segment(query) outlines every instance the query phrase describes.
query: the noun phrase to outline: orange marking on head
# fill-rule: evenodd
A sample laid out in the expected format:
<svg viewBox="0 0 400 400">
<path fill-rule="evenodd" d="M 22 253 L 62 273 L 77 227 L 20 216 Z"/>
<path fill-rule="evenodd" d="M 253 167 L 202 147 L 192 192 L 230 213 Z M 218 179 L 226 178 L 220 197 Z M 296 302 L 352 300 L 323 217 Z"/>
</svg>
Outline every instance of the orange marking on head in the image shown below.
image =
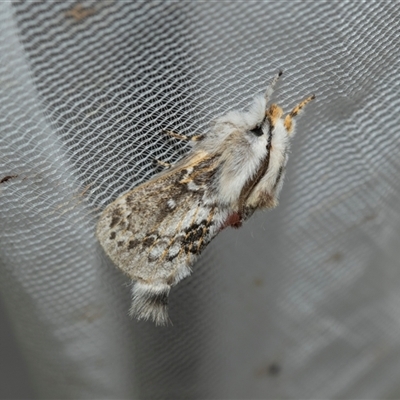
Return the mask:
<svg viewBox="0 0 400 400">
<path fill-rule="evenodd" d="M 291 116 L 289 115 L 287 115 L 284 120 L 284 126 L 287 132 L 290 133 L 292 132 L 293 128 L 293 121 Z"/>
<path fill-rule="evenodd" d="M 272 128 L 274 128 L 278 119 L 282 117 L 283 113 L 283 111 L 281 107 L 280 107 L 276 104 L 272 104 L 266 112 L 266 115 L 270 123 Z"/>
</svg>

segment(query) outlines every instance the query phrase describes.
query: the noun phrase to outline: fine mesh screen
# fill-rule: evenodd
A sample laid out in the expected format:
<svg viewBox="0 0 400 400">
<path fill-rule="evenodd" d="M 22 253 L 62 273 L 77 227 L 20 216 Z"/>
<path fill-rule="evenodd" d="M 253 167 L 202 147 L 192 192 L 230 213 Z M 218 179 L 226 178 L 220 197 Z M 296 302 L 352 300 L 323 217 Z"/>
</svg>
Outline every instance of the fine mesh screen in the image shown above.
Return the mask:
<svg viewBox="0 0 400 400">
<path fill-rule="evenodd" d="M 32 381 L 40 398 L 366 398 L 399 397 L 400 347 L 400 238 L 399 85 L 399 8 L 397 2 L 332 2 L 148 3 L 104 2 L 22 3 L 0 3 L 0 182 L 0 292 L 28 365 Z M 195 266 L 193 275 L 171 291 L 170 314 L 174 326 L 158 329 L 150 323 L 132 321 L 127 315 L 130 303 L 129 281 L 108 262 L 93 234 L 99 212 L 120 194 L 155 174 L 154 157 L 173 163 L 187 151 L 186 145 L 159 133 L 165 128 L 189 135 L 205 132 L 212 118 L 230 109 L 246 107 L 256 93 L 261 93 L 279 68 L 285 71 L 274 98 L 287 110 L 311 92 L 317 96 L 298 123 L 280 206 L 269 213 L 258 212 L 241 230 L 226 230 L 215 239 Z"/>
</svg>

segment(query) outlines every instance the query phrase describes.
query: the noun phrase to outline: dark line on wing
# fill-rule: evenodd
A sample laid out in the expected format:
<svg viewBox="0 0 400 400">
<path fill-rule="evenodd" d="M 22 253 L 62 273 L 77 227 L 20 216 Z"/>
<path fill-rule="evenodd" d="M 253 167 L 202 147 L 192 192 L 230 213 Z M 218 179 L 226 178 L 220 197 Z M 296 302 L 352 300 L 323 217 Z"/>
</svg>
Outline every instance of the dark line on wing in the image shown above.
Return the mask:
<svg viewBox="0 0 400 400">
<path fill-rule="evenodd" d="M 280 166 L 278 173 L 278 175 L 275 182 L 273 188 L 273 190 L 274 192 L 277 187 L 282 177 L 283 173 L 283 166 Z"/>
<path fill-rule="evenodd" d="M 242 190 L 239 197 L 239 209 L 241 214 L 245 213 L 244 212 L 244 207 L 247 200 L 254 188 L 260 181 L 267 171 L 269 166 L 270 158 L 270 154 L 272 138 L 272 122 L 268 116 L 267 118 L 269 123 L 268 138 L 267 144 L 266 149 L 267 147 L 267 154 L 264 160 L 261 164 L 257 172 L 253 178 L 247 181 Z"/>
</svg>

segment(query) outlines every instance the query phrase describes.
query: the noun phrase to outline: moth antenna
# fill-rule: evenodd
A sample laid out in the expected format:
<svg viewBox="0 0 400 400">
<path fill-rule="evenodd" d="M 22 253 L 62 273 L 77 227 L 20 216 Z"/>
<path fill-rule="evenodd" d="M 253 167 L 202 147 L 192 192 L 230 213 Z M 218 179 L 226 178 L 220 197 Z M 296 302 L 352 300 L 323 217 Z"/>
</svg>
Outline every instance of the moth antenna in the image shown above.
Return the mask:
<svg viewBox="0 0 400 400">
<path fill-rule="evenodd" d="M 315 99 L 315 95 L 313 94 L 308 97 L 295 106 L 289 114 L 287 114 L 284 120 L 284 126 L 288 133 L 291 133 L 293 130 L 293 118 L 298 115 L 303 108 L 310 102 Z"/>
<path fill-rule="evenodd" d="M 143 319 L 144 320 L 152 319 L 156 325 L 166 325 L 169 321 L 168 313 L 167 309 L 168 305 L 168 298 L 170 290 L 170 285 L 162 282 L 155 283 L 153 282 L 137 281 L 132 288 L 132 305 L 129 314 L 135 317 L 139 320 Z"/>
<path fill-rule="evenodd" d="M 266 91 L 264 96 L 266 100 L 267 104 L 268 103 L 271 97 L 274 90 L 274 88 L 280 77 L 283 73 L 282 69 L 281 71 L 280 69 L 269 85 Z"/>
</svg>

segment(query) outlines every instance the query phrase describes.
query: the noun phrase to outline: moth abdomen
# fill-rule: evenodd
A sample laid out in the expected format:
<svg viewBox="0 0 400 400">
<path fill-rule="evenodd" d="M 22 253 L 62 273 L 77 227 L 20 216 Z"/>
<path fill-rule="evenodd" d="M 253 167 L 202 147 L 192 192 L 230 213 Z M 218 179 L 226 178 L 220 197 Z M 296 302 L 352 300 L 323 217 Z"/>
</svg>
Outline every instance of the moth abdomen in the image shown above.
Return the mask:
<svg viewBox="0 0 400 400">
<path fill-rule="evenodd" d="M 156 325 L 165 325 L 169 322 L 168 311 L 168 299 L 171 286 L 164 282 L 147 282 L 140 280 L 133 285 L 132 294 L 133 299 L 131 308 L 130 309 L 130 315 L 135 317 L 139 320 L 143 319 L 146 320 L 152 319 Z"/>
</svg>

